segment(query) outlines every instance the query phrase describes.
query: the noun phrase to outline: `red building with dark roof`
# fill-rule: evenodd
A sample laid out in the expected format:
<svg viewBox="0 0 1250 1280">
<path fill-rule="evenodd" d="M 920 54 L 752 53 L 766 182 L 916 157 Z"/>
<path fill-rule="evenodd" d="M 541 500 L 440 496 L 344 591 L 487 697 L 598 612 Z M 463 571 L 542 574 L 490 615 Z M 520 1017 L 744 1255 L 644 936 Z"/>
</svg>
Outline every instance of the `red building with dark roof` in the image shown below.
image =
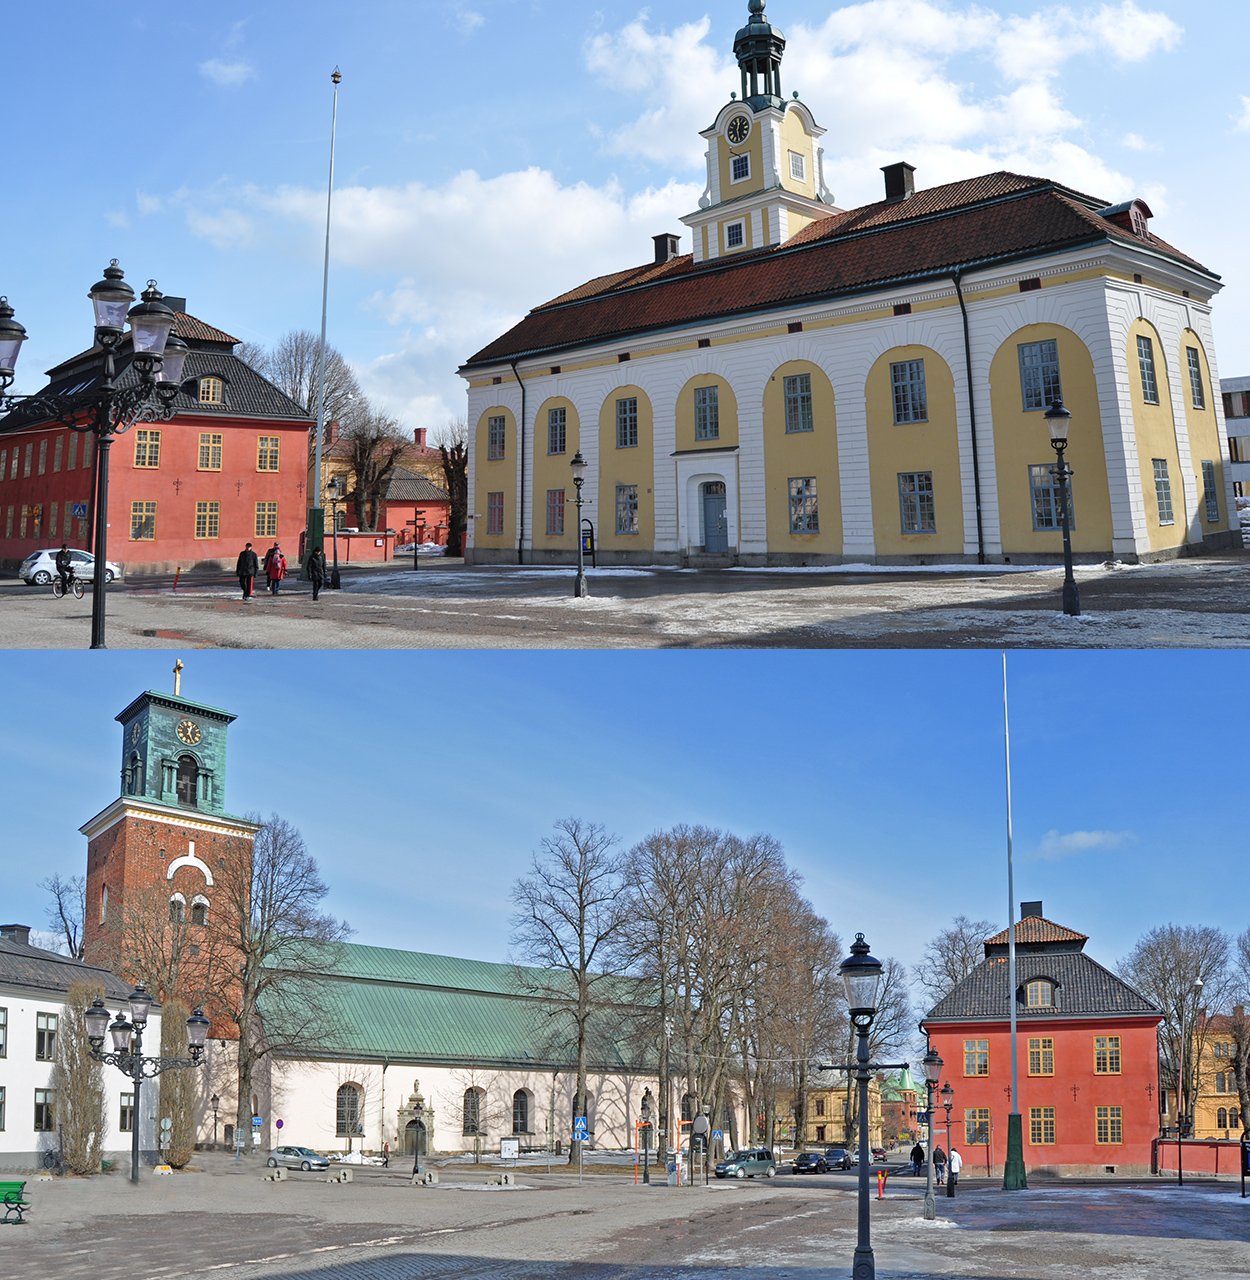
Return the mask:
<svg viewBox="0 0 1250 1280">
<path fill-rule="evenodd" d="M 183 377 L 198 379 L 195 391 L 178 393 L 174 418 L 162 423 L 141 423 L 115 438 L 110 455 L 108 556 L 128 573 L 165 572 L 207 563 L 231 568 L 247 540 L 261 550 L 278 540 L 294 565 L 305 523 L 305 457 L 310 418 L 298 404 L 233 354 L 239 340 L 185 312 L 185 299 L 162 299 L 177 313 L 173 331 L 189 345 Z M 94 476 L 93 436 L 36 418 L 20 407 L 0 420 L 0 564 L 13 569 L 33 550 L 68 543 L 73 548 L 92 549 Z M 102 355 L 95 347 L 49 370 L 48 392 L 85 394 L 102 375 Z M 117 380 L 124 386 L 136 380 L 129 333 L 116 356 Z"/>
<path fill-rule="evenodd" d="M 949 1082 L 954 1091 L 952 1142 L 962 1153 L 968 1173 L 1001 1174 L 1006 1151 L 1011 1075 L 1010 1000 L 1016 1000 L 1019 1097 L 1026 1169 L 1070 1175 L 1150 1173 L 1152 1144 L 1159 1132 L 1157 1027 L 1164 1015 L 1142 995 L 1083 952 L 1088 936 L 1043 918 L 1041 902 L 1024 904 L 1016 932 L 1017 990 L 1009 991 L 1007 931 L 985 941 L 985 960 L 926 1015 L 923 1025 L 944 1063 L 940 1086 Z"/>
</svg>

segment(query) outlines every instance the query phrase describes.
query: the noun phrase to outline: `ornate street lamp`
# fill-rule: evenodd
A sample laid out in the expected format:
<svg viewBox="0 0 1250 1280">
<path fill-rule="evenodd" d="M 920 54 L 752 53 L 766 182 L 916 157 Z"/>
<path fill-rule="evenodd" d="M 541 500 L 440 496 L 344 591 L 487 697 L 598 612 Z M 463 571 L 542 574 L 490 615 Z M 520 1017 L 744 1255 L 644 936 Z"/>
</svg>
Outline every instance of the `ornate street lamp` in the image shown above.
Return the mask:
<svg viewBox="0 0 1250 1280">
<path fill-rule="evenodd" d="M 414 1132 L 414 1151 L 415 1155 L 413 1173 L 414 1182 L 420 1178 L 420 1167 L 421 1141 L 424 1128 L 423 1123 L 424 1105 L 422 1100 L 418 1099 L 414 1109 L 417 1126 Z"/>
<path fill-rule="evenodd" d="M 331 578 L 331 589 L 340 589 L 341 583 L 337 553 L 337 504 L 345 495 L 345 485 L 341 476 L 335 476 L 326 484 L 326 494 L 332 501 L 332 532 L 333 564 Z"/>
<path fill-rule="evenodd" d="M 27 422 L 49 420 L 96 439 L 94 569 L 91 648 L 107 648 L 105 641 L 109 460 L 113 438 L 144 422 L 165 422 L 174 416 L 178 392 L 194 390 L 197 379 L 180 380 L 188 347 L 171 333 L 176 315 L 163 301 L 154 281 L 149 281 L 139 304 L 131 306 L 135 296 L 115 258 L 88 294 L 93 306 L 95 326 L 94 344 L 103 354 L 100 384 L 78 394 L 48 393 L 29 396 L 9 395 L 17 357 L 26 335 L 5 298 L 0 298 L 0 413 L 23 408 Z M 119 386 L 115 361 L 129 322 L 136 379 Z M 216 374 L 226 384 L 226 375 Z"/>
<path fill-rule="evenodd" d="M 933 1124 L 934 1090 L 940 1078 L 943 1061 L 931 1045 L 922 1060 L 927 1088 L 927 1164 L 926 1191 L 924 1205 L 924 1219 L 933 1220 L 937 1217 L 934 1195 L 933 1140 Z"/>
<path fill-rule="evenodd" d="M 583 504 L 582 489 L 585 481 L 588 465 L 579 448 L 570 462 L 576 494 L 575 498 L 577 513 L 577 573 L 574 592 L 575 598 L 583 598 L 589 595 L 584 569 L 584 552 L 582 532 L 582 517 L 581 513 Z"/>
<path fill-rule="evenodd" d="M 213 1149 L 216 1149 L 217 1142 L 218 1112 L 220 1101 L 220 1097 L 214 1093 L 211 1098 L 210 1103 L 212 1107 L 214 1116 Z"/>
<path fill-rule="evenodd" d="M 649 1087 L 645 1089 L 640 1109 L 642 1124 L 643 1153 L 644 1157 L 643 1172 L 643 1184 L 650 1185 L 649 1164 L 648 1157 L 649 1153 L 652 1107 L 652 1095 Z"/>
<path fill-rule="evenodd" d="M 954 1091 L 948 1080 L 940 1091 L 945 1112 L 945 1119 L 947 1138 L 947 1146 L 946 1151 L 948 1166 L 951 1152 L 951 1113 L 953 1102 Z M 955 1194 L 954 1187 L 947 1172 L 947 1196 L 953 1198 Z"/>
<path fill-rule="evenodd" d="M 1058 483 L 1063 539 L 1065 574 L 1062 597 L 1063 611 L 1069 616 L 1080 616 L 1079 594 L 1073 571 L 1070 529 L 1068 479 L 1072 472 L 1065 462 L 1064 454 L 1068 444 L 1068 437 L 1071 414 L 1064 406 L 1061 397 L 1051 403 L 1044 416 L 1050 432 L 1051 443 L 1057 455 L 1057 465 L 1050 470 Z"/>
<path fill-rule="evenodd" d="M 101 997 L 97 997 L 84 1015 L 91 1056 L 95 1061 L 115 1066 L 133 1082 L 131 1183 L 139 1183 L 140 1094 L 142 1081 L 171 1069 L 194 1068 L 202 1065 L 204 1048 L 210 1024 L 198 1006 L 186 1021 L 190 1057 L 145 1057 L 142 1053 L 142 1039 L 153 999 L 143 985 L 139 983 L 128 998 L 130 1020 L 120 1009 L 113 1021 L 109 1023 L 109 1013 Z M 113 1052 L 102 1051 L 106 1034 L 112 1038 Z M 218 1099 L 214 1096 L 214 1111 Z"/>
</svg>

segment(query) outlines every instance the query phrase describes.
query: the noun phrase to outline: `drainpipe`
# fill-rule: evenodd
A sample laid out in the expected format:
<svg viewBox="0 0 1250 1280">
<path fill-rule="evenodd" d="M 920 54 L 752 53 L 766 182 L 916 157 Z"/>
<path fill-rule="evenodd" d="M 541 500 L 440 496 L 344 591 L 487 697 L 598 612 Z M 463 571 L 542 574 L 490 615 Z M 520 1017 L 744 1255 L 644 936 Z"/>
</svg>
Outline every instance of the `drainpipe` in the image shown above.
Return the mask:
<svg viewBox="0 0 1250 1280">
<path fill-rule="evenodd" d="M 961 287 L 962 267 L 952 275 L 962 316 L 970 423 L 978 549 L 978 564 L 986 564 L 983 525 L 973 375 L 971 365 L 969 319 Z"/>
<path fill-rule="evenodd" d="M 520 425 L 518 435 L 518 444 L 520 467 L 520 476 L 518 490 L 518 564 L 523 564 L 524 495 L 525 439 L 526 413 L 526 390 L 523 382 L 518 373 L 516 360 L 509 362 L 521 392 L 521 404 Z"/>
</svg>

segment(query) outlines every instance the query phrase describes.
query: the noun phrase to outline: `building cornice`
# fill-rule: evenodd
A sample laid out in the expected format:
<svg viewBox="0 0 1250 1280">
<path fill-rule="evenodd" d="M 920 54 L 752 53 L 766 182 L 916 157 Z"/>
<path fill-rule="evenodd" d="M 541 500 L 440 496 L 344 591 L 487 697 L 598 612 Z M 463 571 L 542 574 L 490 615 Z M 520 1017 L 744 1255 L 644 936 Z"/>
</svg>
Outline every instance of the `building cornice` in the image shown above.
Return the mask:
<svg viewBox="0 0 1250 1280">
<path fill-rule="evenodd" d="M 121 796 L 79 828 L 81 834 L 91 839 L 127 818 L 178 825 L 188 829 L 230 836 L 252 837 L 261 824 L 229 815 L 204 816 L 186 809 L 167 806 L 141 797 Z"/>
</svg>

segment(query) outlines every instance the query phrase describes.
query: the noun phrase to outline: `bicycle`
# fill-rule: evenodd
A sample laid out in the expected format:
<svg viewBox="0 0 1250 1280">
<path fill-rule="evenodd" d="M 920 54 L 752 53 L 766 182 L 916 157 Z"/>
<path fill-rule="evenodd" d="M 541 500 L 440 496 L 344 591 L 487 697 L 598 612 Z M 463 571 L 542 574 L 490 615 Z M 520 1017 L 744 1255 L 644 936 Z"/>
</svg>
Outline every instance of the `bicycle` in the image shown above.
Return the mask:
<svg viewBox="0 0 1250 1280">
<path fill-rule="evenodd" d="M 85 588 L 84 583 L 77 576 L 70 576 L 68 587 L 76 598 L 81 600 L 84 596 Z M 52 592 L 55 598 L 60 599 L 66 594 L 67 584 L 57 575 L 52 582 Z"/>
<path fill-rule="evenodd" d="M 42 1162 L 43 1167 L 58 1177 L 64 1176 L 66 1168 L 61 1149 L 51 1149 L 45 1152 Z"/>
</svg>

